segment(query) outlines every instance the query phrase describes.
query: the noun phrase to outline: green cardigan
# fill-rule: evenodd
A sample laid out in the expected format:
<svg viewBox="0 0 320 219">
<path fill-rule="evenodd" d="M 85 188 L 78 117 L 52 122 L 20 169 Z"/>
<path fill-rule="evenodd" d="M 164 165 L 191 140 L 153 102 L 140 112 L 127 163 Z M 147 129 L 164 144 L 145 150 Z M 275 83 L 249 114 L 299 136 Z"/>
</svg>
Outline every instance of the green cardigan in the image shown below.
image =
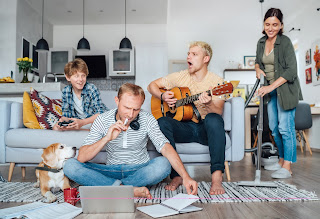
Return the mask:
<svg viewBox="0 0 320 219">
<path fill-rule="evenodd" d="M 279 102 L 281 107 L 285 110 L 294 109 L 298 104 L 299 100 L 302 100 L 302 95 L 299 80 L 297 73 L 297 64 L 296 57 L 293 46 L 290 39 L 284 35 L 278 35 L 274 45 L 274 57 L 275 81 L 280 77 L 282 77 L 288 81 L 276 89 Z M 264 71 L 264 66 L 262 62 L 262 57 L 265 50 L 265 44 L 267 37 L 266 35 L 259 40 L 257 44 L 256 59 L 256 64 L 259 64 L 261 70 Z M 268 95 L 264 99 L 269 102 L 270 96 Z M 265 81 L 265 85 L 267 85 L 267 81 Z"/>
</svg>

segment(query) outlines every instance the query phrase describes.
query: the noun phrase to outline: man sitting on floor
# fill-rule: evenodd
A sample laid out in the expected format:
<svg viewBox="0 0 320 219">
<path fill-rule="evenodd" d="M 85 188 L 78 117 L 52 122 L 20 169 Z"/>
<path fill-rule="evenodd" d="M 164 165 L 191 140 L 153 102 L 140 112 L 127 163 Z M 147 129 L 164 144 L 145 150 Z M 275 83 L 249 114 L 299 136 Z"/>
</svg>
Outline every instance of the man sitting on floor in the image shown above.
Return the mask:
<svg viewBox="0 0 320 219">
<path fill-rule="evenodd" d="M 186 171 L 181 160 L 176 152 L 162 133 L 155 118 L 148 112 L 140 110 L 145 98 L 144 90 L 137 85 L 126 83 L 119 88 L 118 96 L 114 98 L 118 108 L 106 112 L 98 116 L 94 122 L 88 135 L 79 151 L 78 159 L 70 159 L 65 163 L 64 172 L 66 176 L 81 185 L 88 186 L 107 186 L 130 185 L 134 186 L 134 197 L 141 197 L 152 198 L 149 190 L 144 186 L 150 186 L 159 183 L 170 174 L 171 166 L 175 169 L 182 178 L 183 184 L 186 188 L 188 194 L 197 194 L 197 182 L 192 179 Z M 106 165 L 87 162 L 94 158 L 105 146 L 107 152 Z M 150 160 L 147 148 L 147 143 L 149 137 L 162 156 Z"/>
</svg>

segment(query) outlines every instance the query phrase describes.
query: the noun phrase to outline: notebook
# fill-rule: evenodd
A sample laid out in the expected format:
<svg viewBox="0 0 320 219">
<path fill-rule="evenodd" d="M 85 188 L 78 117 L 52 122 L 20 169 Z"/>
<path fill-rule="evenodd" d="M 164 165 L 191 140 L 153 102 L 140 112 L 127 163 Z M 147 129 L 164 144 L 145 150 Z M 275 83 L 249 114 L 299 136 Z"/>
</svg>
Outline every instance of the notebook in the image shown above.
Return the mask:
<svg viewBox="0 0 320 219">
<path fill-rule="evenodd" d="M 179 193 L 179 194 L 159 204 L 146 206 L 138 207 L 137 209 L 142 212 L 154 218 L 164 217 L 183 213 L 187 213 L 201 210 L 203 209 L 192 205 L 190 205 L 200 199 L 197 196 Z"/>
<path fill-rule="evenodd" d="M 135 211 L 134 204 L 134 197 L 133 186 L 80 186 L 79 188 L 82 210 L 84 214 L 90 214 L 111 213 L 132 213 Z"/>
</svg>

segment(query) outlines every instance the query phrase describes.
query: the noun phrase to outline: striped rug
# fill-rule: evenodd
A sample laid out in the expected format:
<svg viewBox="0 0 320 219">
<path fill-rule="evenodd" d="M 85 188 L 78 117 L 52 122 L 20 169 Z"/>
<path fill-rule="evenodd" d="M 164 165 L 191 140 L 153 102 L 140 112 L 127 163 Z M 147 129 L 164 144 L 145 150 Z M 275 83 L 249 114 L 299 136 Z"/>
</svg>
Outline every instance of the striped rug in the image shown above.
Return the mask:
<svg viewBox="0 0 320 219">
<path fill-rule="evenodd" d="M 209 195 L 211 183 L 207 182 L 199 182 L 198 191 L 199 203 L 235 202 L 239 203 L 242 202 L 266 202 L 303 201 L 320 200 L 315 193 L 302 190 L 298 190 L 295 186 L 287 184 L 277 180 L 278 188 L 256 187 L 248 187 L 238 186 L 236 182 L 223 182 L 223 186 L 227 192 L 222 195 Z M 33 187 L 34 182 L 0 182 L 0 202 L 32 202 L 39 201 L 46 202 L 45 198 L 40 193 L 40 189 Z M 161 183 L 149 188 L 153 199 L 138 198 L 134 199 L 136 203 L 160 203 L 165 200 L 174 196 L 179 193 L 186 193 L 185 187 L 181 186 L 175 191 L 168 191 L 163 188 L 168 183 Z M 55 193 L 59 202 L 63 202 L 63 195 L 62 191 Z M 72 184 L 71 187 L 77 187 L 77 184 Z"/>
</svg>

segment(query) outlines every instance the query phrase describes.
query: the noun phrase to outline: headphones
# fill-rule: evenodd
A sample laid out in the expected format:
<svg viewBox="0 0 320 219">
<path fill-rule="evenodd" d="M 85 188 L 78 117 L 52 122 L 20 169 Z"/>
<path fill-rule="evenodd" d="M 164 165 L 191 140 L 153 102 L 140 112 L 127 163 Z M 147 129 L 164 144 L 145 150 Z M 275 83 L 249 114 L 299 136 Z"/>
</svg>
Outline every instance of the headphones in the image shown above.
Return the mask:
<svg viewBox="0 0 320 219">
<path fill-rule="evenodd" d="M 136 131 L 139 130 L 140 126 L 139 122 L 138 121 L 139 117 L 139 113 L 137 116 L 130 124 L 131 129 L 136 130 Z M 119 110 L 116 110 L 115 115 L 115 121 L 117 121 L 116 116 L 116 115 L 118 111 Z"/>
</svg>

